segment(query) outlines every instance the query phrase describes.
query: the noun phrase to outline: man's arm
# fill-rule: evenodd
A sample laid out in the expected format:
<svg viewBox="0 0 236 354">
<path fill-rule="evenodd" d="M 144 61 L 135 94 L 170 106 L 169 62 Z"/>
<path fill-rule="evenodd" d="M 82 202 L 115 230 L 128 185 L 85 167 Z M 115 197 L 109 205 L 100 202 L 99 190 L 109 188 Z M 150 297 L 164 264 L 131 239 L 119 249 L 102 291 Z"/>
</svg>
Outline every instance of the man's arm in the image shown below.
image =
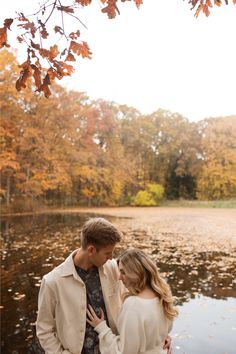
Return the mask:
<svg viewBox="0 0 236 354">
<path fill-rule="evenodd" d="M 56 304 L 56 300 L 55 295 L 52 290 L 47 283 L 43 277 L 39 293 L 38 302 L 38 312 L 36 324 L 36 330 L 37 336 L 42 347 L 45 351 L 46 354 L 71 354 L 71 352 L 67 350 L 64 350 L 61 344 L 56 335 L 55 308 Z"/>
</svg>

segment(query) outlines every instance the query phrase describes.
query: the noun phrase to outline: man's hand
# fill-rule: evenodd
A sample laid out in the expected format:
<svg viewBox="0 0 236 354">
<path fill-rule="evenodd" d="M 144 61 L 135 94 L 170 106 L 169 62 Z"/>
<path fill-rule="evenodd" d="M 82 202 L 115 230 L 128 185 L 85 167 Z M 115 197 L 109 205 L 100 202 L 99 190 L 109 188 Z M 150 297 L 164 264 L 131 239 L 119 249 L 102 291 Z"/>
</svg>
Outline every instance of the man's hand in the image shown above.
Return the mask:
<svg viewBox="0 0 236 354">
<path fill-rule="evenodd" d="M 165 340 L 165 342 L 163 348 L 163 349 L 167 349 L 167 354 L 172 354 L 171 339 L 172 338 L 168 335 Z"/>
</svg>

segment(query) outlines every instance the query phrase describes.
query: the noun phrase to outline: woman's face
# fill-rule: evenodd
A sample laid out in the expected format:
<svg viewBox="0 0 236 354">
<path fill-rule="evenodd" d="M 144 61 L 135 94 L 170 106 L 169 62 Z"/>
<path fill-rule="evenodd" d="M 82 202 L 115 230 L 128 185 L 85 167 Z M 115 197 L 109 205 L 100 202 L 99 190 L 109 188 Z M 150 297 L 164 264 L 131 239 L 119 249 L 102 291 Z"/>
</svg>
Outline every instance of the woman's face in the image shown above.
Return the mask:
<svg viewBox="0 0 236 354">
<path fill-rule="evenodd" d="M 122 263 L 120 260 L 119 264 L 119 268 L 120 274 L 119 278 L 128 289 L 127 279 L 127 276 L 126 276 L 124 268 Z"/>
</svg>

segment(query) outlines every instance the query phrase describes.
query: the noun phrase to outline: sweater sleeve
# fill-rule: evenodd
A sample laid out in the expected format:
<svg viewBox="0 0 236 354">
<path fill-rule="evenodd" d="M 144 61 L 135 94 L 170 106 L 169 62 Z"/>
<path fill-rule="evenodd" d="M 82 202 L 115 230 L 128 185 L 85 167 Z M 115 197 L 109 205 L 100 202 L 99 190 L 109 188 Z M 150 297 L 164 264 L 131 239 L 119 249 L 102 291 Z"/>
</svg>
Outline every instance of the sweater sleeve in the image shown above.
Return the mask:
<svg viewBox="0 0 236 354">
<path fill-rule="evenodd" d="M 119 327 L 120 331 L 118 336 L 112 333 L 111 329 L 108 327 L 105 321 L 101 322 L 95 329 L 99 334 L 99 343 L 101 354 L 137 354 L 140 350 L 141 342 L 146 339 L 142 337 L 142 333 L 139 328 L 140 326 L 140 321 L 137 317 L 136 312 L 131 309 L 123 309 L 119 317 Z"/>
</svg>

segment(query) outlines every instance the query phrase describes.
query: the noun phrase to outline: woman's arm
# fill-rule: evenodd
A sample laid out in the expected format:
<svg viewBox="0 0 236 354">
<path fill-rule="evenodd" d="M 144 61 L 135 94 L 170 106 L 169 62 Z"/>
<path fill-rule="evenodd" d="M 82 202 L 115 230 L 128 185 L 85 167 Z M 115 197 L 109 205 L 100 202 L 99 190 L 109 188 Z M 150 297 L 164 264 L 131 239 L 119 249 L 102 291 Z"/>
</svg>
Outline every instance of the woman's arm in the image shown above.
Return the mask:
<svg viewBox="0 0 236 354">
<path fill-rule="evenodd" d="M 123 308 L 119 317 L 119 324 L 120 332 L 118 336 L 112 333 L 111 329 L 109 328 L 104 320 L 104 316 L 103 313 L 100 319 L 90 305 L 87 311 L 88 317 L 87 321 L 98 332 L 99 336 L 99 343 L 101 354 L 137 354 L 140 350 L 140 344 L 142 340 L 142 336 L 141 332 L 139 328 L 140 324 L 135 311 L 131 309 L 124 311 Z"/>
</svg>

